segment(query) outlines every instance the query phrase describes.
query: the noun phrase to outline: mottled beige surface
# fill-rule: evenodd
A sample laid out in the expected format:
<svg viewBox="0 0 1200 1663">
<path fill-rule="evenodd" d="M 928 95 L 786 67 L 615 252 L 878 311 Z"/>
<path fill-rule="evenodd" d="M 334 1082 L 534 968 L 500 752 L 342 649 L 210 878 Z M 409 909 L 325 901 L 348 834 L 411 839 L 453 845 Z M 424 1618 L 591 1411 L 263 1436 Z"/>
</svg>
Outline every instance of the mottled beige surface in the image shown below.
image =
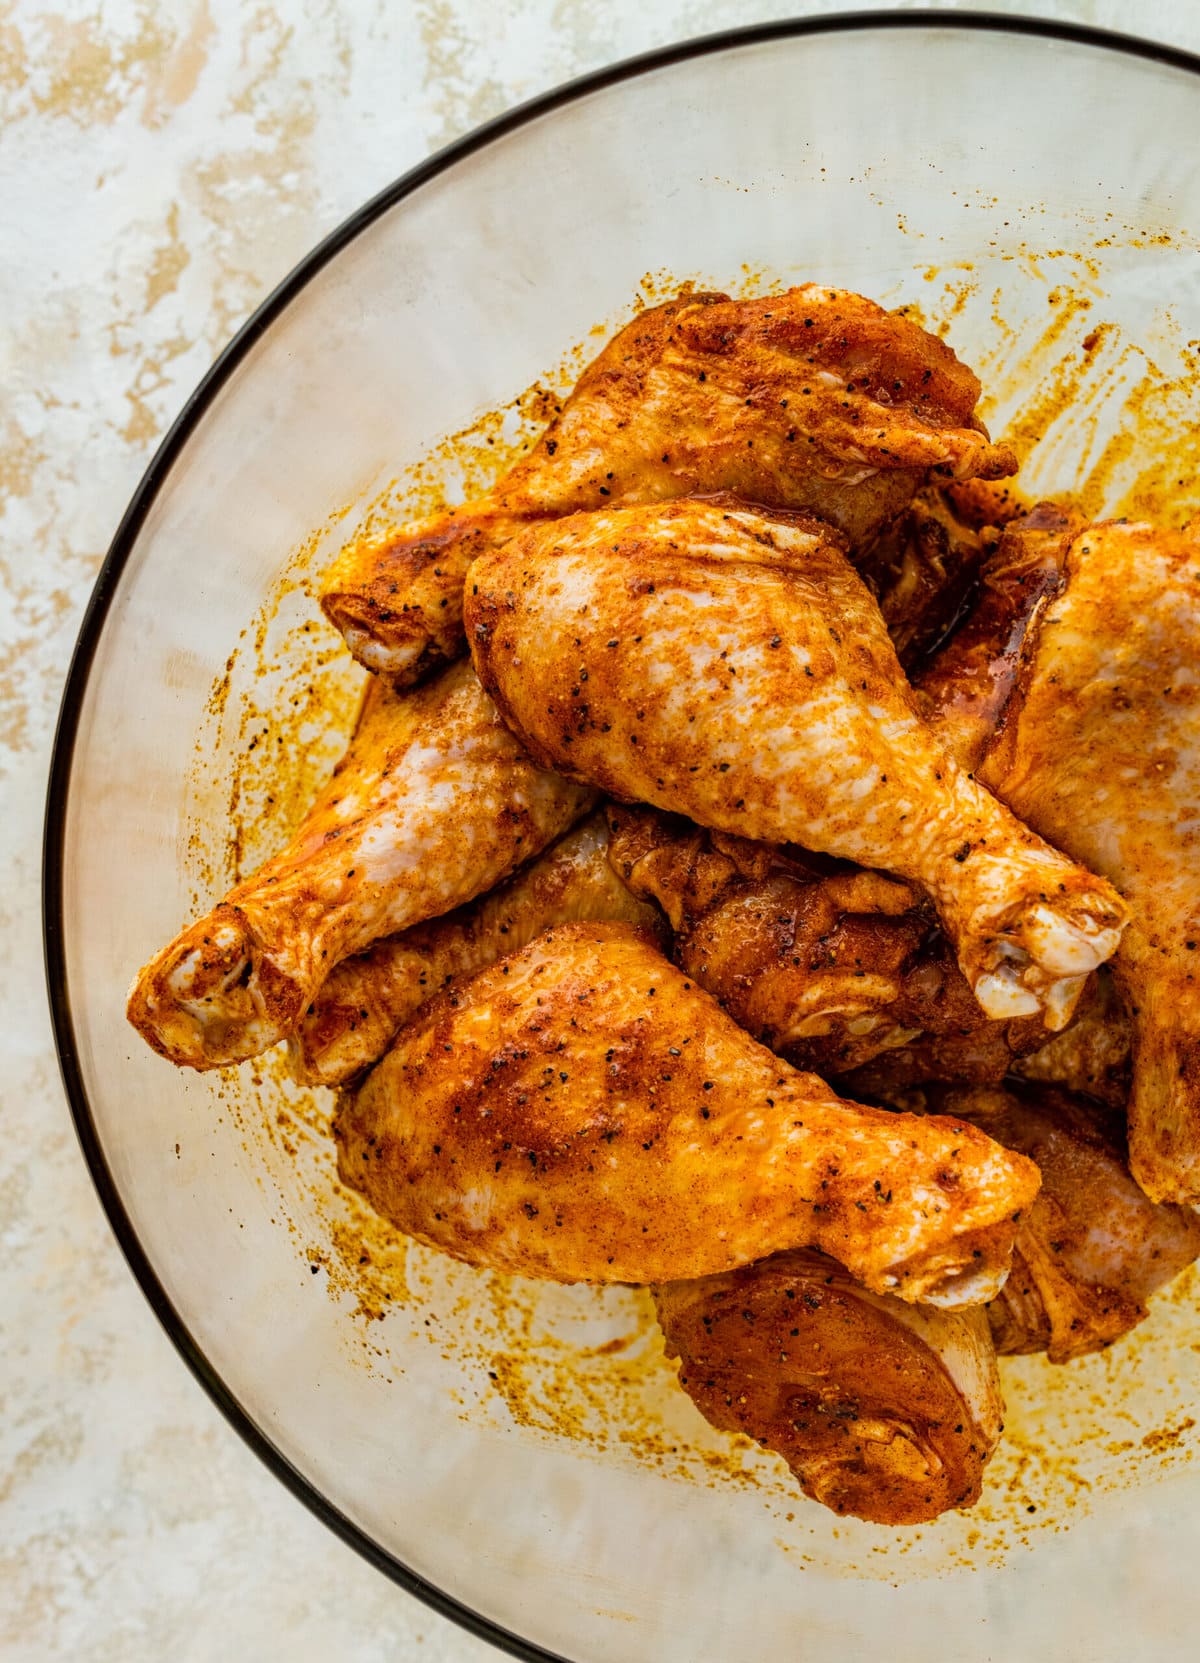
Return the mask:
<svg viewBox="0 0 1200 1663">
<path fill-rule="evenodd" d="M 58 1077 L 41 987 L 38 888 L 42 796 L 58 695 L 77 624 L 102 553 L 157 440 L 211 359 L 252 307 L 318 237 L 397 173 L 467 127 L 572 74 L 663 41 L 750 19 L 838 7 L 702 0 L 416 0 L 237 5 L 230 0 L 54 5 L 0 3 L 0 1002 L 0 1100 L 7 1137 L 0 1159 L 0 1317 L 0 1656 L 189 1663 L 196 1659 L 483 1659 L 490 1649 L 429 1613 L 335 1542 L 256 1462 L 188 1377 L 123 1265 L 79 1157 Z M 994 10 L 1053 12 L 1200 46 L 1200 14 L 1192 0 L 1095 0 L 1090 4 L 992 0 Z"/>
</svg>

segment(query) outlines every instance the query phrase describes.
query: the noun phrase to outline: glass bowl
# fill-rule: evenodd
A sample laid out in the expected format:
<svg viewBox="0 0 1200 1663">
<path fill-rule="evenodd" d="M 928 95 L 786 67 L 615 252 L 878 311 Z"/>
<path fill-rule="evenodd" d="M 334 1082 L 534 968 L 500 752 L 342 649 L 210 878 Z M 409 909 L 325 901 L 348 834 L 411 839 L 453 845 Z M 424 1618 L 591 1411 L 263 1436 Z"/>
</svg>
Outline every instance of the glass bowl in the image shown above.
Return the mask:
<svg viewBox="0 0 1200 1663">
<path fill-rule="evenodd" d="M 1091 510 L 1197 511 L 1197 481 L 1167 454 L 1199 416 L 1194 357 L 1200 289 L 1200 64 L 1170 51 L 1054 25 L 898 14 L 771 26 L 684 45 L 591 77 L 500 119 L 422 166 L 371 202 L 310 255 L 248 323 L 190 400 L 140 485 L 97 582 L 66 689 L 49 793 L 45 887 L 49 986 L 64 1077 L 87 1160 L 130 1265 L 183 1356 L 241 1434 L 299 1498 L 396 1581 L 519 1656 L 597 1663 L 952 1656 L 1191 1657 L 1200 1609 L 1200 1473 L 1191 1416 L 1200 1333 L 1186 1293 L 1160 1303 L 1144 1339 L 1056 1375 L 1035 1358 L 1009 1367 L 1010 1441 L 978 1510 L 905 1532 L 835 1519 L 798 1496 L 771 1458 L 710 1433 L 675 1386 L 638 1291 L 522 1287 L 479 1275 L 387 1238 L 335 1191 L 322 1102 L 287 1085 L 274 1061 L 218 1078 L 179 1073 L 150 1053 L 123 1021 L 124 994 L 135 968 L 227 883 L 233 864 L 265 853 L 339 743 L 357 675 L 317 618 L 307 582 L 355 512 L 389 486 L 418 495 L 430 478 L 402 471 L 433 453 L 449 487 L 521 436 L 529 399 L 449 450 L 444 442 L 542 377 L 571 377 L 571 351 L 680 279 L 743 290 L 813 278 L 914 308 L 983 373 L 992 428 L 1010 430 L 1026 455 L 1025 489 L 1079 488 Z"/>
</svg>

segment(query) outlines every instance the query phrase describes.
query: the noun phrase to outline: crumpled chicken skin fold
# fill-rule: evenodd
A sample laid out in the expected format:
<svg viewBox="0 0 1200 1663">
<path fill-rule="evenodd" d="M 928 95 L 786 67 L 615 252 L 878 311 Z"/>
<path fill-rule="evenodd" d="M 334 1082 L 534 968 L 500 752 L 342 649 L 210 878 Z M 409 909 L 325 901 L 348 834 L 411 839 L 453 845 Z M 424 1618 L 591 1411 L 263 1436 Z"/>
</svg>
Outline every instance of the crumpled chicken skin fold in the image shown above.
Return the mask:
<svg viewBox="0 0 1200 1663">
<path fill-rule="evenodd" d="M 463 651 L 462 585 L 470 561 L 529 525 L 588 509 L 726 490 L 763 503 L 818 512 L 857 540 L 904 506 L 927 477 L 995 479 L 1016 472 L 1016 457 L 1006 445 L 993 445 L 975 414 L 980 382 L 943 342 L 904 317 L 852 293 L 809 284 L 755 300 L 732 300 L 723 294 L 687 294 L 643 312 L 615 336 L 587 369 L 540 441 L 485 497 L 460 508 L 349 544 L 326 576 L 321 605 L 366 667 L 408 683 Z"/>
<path fill-rule="evenodd" d="M 979 1308 L 952 1312 L 909 1304 L 862 1289 L 833 1259 L 809 1250 L 797 1249 L 722 1275 L 662 1285 L 652 1291 L 669 1356 L 679 1357 L 679 1382 L 712 1426 L 748 1436 L 785 1459 L 806 1495 L 837 1513 L 892 1526 L 927 1522 L 948 1509 L 972 1506 L 981 1493 L 983 1471 L 1002 1431 L 1003 1403 L 988 1319 Z"/>
<path fill-rule="evenodd" d="M 818 1246 L 872 1289 L 949 1307 L 992 1298 L 1006 1276 L 1014 1234 L 1039 1185 L 1035 1166 L 958 1121 L 905 1116 L 842 1102 L 815 1076 L 798 1073 L 751 1039 L 633 928 L 618 924 L 562 925 L 424 1008 L 362 1084 L 340 1095 L 335 1121 L 340 1177 L 402 1231 L 473 1264 L 551 1280 L 648 1283 L 712 1274 L 794 1246 Z"/>
<path fill-rule="evenodd" d="M 989 1017 L 1008 1018 L 1042 1012 L 1051 1031 L 1066 1026 L 1088 973 L 1114 953 L 1127 917 L 1126 905 L 1110 885 L 1051 848 L 953 762 L 923 722 L 874 601 L 828 528 L 799 516 L 763 513 L 726 497 L 583 515 L 530 531 L 476 562 L 469 573 L 466 614 L 478 674 L 507 720 L 537 759 L 620 799 L 671 809 L 713 829 L 777 844 L 790 842 L 901 876 L 928 890 L 974 994 Z"/>
<path fill-rule="evenodd" d="M 1062 592 L 1045 607 L 1000 731 L 981 767 L 981 778 L 1042 833 L 1107 876 L 1131 904 L 1132 920 L 1113 965 L 1114 978 L 1132 1016 L 1133 1084 L 1128 1106 L 1130 1159 L 1134 1175 L 1152 1200 L 1200 1203 L 1200 530 L 1173 533 L 1147 525 L 1115 522 L 1088 527 L 1068 549 Z"/>
<path fill-rule="evenodd" d="M 945 637 L 964 608 L 987 562 L 994 558 L 1001 532 L 993 526 L 977 529 L 959 516 L 947 490 L 938 487 L 924 490 L 864 548 L 853 550 L 853 563 L 879 601 L 880 610 L 902 666 L 910 678 Z"/>
<path fill-rule="evenodd" d="M 1120 1118 L 1065 1091 L 1045 1087 L 932 1089 L 925 1098 L 933 1112 L 959 1114 L 1008 1147 L 1034 1160 L 1042 1176 L 1042 1190 L 1023 1220 L 1014 1251 L 1012 1275 L 987 1311 L 1000 1353 L 1044 1351 L 1055 1364 L 1105 1348 L 1137 1326 L 1147 1316 L 1146 1301 L 1200 1255 L 1200 1218 L 1189 1208 L 1150 1202 L 1131 1176 L 1125 1156 Z"/>
<path fill-rule="evenodd" d="M 608 860 L 608 827 L 601 811 L 572 829 L 503 885 L 450 914 L 378 942 L 367 953 L 344 960 L 331 972 L 288 1043 L 293 1076 L 304 1083 L 340 1086 L 381 1057 L 404 1021 L 452 980 L 469 975 L 520 949 L 550 925 L 579 920 L 622 920 L 665 938 L 665 926 L 658 908 L 635 897 L 618 878 Z"/>
<path fill-rule="evenodd" d="M 249 1059 L 289 1033 L 334 965 L 380 937 L 465 902 L 500 881 L 588 811 L 595 794 L 535 766 L 504 724 L 466 662 L 422 689 L 401 695 L 372 682 L 349 750 L 286 849 L 237 886 L 205 917 L 188 927 L 139 973 L 128 996 L 127 1017 L 156 1051 L 180 1065 L 206 1069 Z"/>
<path fill-rule="evenodd" d="M 987 1018 L 974 997 L 929 904 L 913 887 L 876 872 L 850 867 L 822 870 L 814 857 L 701 829 L 688 821 L 647 808 L 611 807 L 606 811 L 612 831 L 609 860 L 635 894 L 658 901 L 672 922 L 674 961 L 749 1032 L 794 1065 L 826 1076 L 847 1074 L 877 1060 L 887 1069 L 907 1068 L 909 1079 L 1001 1080 L 1017 1057 L 1043 1044 L 1047 1035 L 1041 1014 L 996 1021 Z"/>
<path fill-rule="evenodd" d="M 979 590 L 967 615 L 914 683 L 922 709 L 935 735 L 964 770 L 976 770 L 1000 724 L 1016 686 L 1027 647 L 1032 643 L 1040 616 L 1064 585 L 1062 574 L 1070 541 L 1086 522 L 1069 506 L 1045 501 L 1007 524 L 996 547 L 982 559 Z"/>
</svg>

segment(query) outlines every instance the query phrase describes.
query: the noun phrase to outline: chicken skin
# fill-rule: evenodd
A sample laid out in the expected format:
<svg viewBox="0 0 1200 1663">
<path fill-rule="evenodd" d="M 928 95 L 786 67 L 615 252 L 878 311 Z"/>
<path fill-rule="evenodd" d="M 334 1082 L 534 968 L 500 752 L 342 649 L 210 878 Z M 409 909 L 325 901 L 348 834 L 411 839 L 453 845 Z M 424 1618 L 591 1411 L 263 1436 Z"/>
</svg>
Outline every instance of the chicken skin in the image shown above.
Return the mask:
<svg viewBox="0 0 1200 1663">
<path fill-rule="evenodd" d="M 609 808 L 613 864 L 634 891 L 663 905 L 675 932 L 675 961 L 752 1033 L 795 1066 L 843 1078 L 851 1093 L 871 1095 L 932 1079 L 997 1083 L 1046 1037 L 1040 1014 L 993 1021 L 981 1012 L 927 901 L 909 886 L 859 868 L 824 870 L 810 856 L 716 833 L 647 808 Z M 956 586 L 962 567 L 976 571 L 980 586 L 966 620 L 918 681 L 927 720 L 963 768 L 975 768 L 1013 689 L 1029 619 L 1060 586 L 1060 569 L 1078 517 L 1050 503 L 1018 518 L 1001 503 L 995 509 L 1010 518 L 1005 530 L 976 530 L 935 492 L 925 492 L 880 543 L 894 564 L 873 553 L 888 633 L 913 645 L 942 611 L 935 585 Z M 1087 992 L 1050 1066 L 1085 1071 L 1098 1044 L 1109 1048 L 1109 1029 L 1087 1010 Z"/>
<path fill-rule="evenodd" d="M 984 1468 L 1002 1431 L 1003 1406 L 994 1348 L 985 1313 L 977 1308 L 947 1313 L 864 1290 L 837 1262 L 812 1250 L 794 1250 L 725 1274 L 662 1285 L 653 1291 L 668 1354 L 679 1358 L 679 1382 L 708 1421 L 718 1429 L 743 1433 L 785 1459 L 806 1495 L 837 1513 L 892 1525 L 921 1523 L 978 1500 Z"/>
<path fill-rule="evenodd" d="M 607 858 L 609 835 L 604 815 L 598 811 L 575 827 L 503 885 L 446 916 L 379 941 L 367 953 L 341 961 L 322 986 L 289 1043 L 293 1076 L 302 1082 L 334 1086 L 345 1082 L 381 1058 L 399 1029 L 419 1007 L 456 978 L 470 975 L 521 948 L 548 926 L 576 920 L 625 921 L 661 938 L 667 934 L 658 907 L 637 899 L 615 874 Z"/>
<path fill-rule="evenodd" d="M 820 870 L 810 856 L 701 830 L 690 822 L 643 808 L 613 809 L 611 859 L 634 892 L 657 901 L 672 919 L 676 960 L 744 1026 L 795 1065 L 838 1077 L 867 1097 L 934 1079 L 995 1084 L 1047 1039 L 1041 1015 L 991 1020 L 980 1010 L 927 901 L 911 887 L 861 869 Z M 915 682 L 926 721 L 962 769 L 976 769 L 1011 696 L 1032 622 L 1060 587 L 1067 546 L 1083 520 L 1069 508 L 1047 502 L 1022 515 L 1006 504 L 957 505 L 930 491 L 916 500 L 871 555 L 888 632 L 899 646 L 928 638 L 931 617 L 947 616 L 935 586 L 945 582 L 958 593 L 962 565 L 978 578 L 977 591 L 963 621 Z M 1070 1083 L 1090 1072 L 1094 1089 L 1121 1070 L 1120 1013 L 1100 1018 L 1085 993 L 1069 1028 L 1046 1053 L 1044 1066 L 1069 1071 L 1046 1076 Z M 972 527 L 972 505 L 1006 518 L 1003 532 Z"/>
<path fill-rule="evenodd" d="M 1102 968 L 1094 979 L 1092 998 L 1082 1003 L 1070 1028 L 1053 1036 L 1034 1051 L 1013 1060 L 1011 1072 L 1022 1079 L 1065 1087 L 1070 1092 L 1083 1094 L 1123 1113 L 1130 1095 L 1131 1073 L 1131 1041 L 1129 1016 L 1114 984 L 1110 965 Z"/>
<path fill-rule="evenodd" d="M 809 1249 L 786 1252 L 723 1275 L 666 1284 L 653 1292 L 669 1355 L 680 1358 L 679 1382 L 712 1425 L 747 1435 L 785 1458 L 807 1495 L 838 1512 L 889 1524 L 918 1523 L 979 1499 L 983 1467 L 998 1443 L 1003 1412 L 995 1354 L 1043 1352 L 1056 1364 L 1106 1348 L 1146 1318 L 1146 1301 L 1200 1256 L 1200 1218 L 1189 1209 L 1151 1203 L 1129 1175 L 1117 1120 L 1095 1106 L 1055 1090 L 934 1089 L 917 1100 L 960 1116 L 1037 1163 L 1043 1186 L 1016 1234 L 1012 1274 L 986 1310 L 938 1311 L 865 1291 L 833 1260 Z"/>
<path fill-rule="evenodd" d="M 713 829 L 847 858 L 915 882 L 929 892 L 978 1003 L 989 1016 L 1005 1019 L 1042 1012 L 1051 1031 L 1065 1026 L 1089 972 L 1113 953 L 1127 917 L 1126 906 L 1112 887 L 1049 847 L 952 762 L 921 719 L 873 599 L 826 528 L 797 516 L 762 513 L 728 500 L 689 501 L 573 517 L 523 534 L 475 563 L 469 577 L 466 615 L 479 677 L 534 758 L 618 797 L 679 812 Z"/>
<path fill-rule="evenodd" d="M 1023 1220 L 1014 1251 L 1012 1274 L 988 1311 L 999 1352 L 1045 1351 L 1054 1364 L 1105 1348 L 1141 1322 L 1147 1316 L 1146 1301 L 1200 1255 L 1200 1218 L 1189 1208 L 1151 1202 L 1131 1177 L 1125 1155 L 1120 1117 L 1053 1087 L 931 1089 L 925 1099 L 935 1112 L 957 1114 L 1035 1162 L 1042 1176 L 1042 1190 Z"/>
<path fill-rule="evenodd" d="M 474 1264 L 555 1280 L 658 1282 L 716 1273 L 790 1247 L 814 1246 L 836 1258 L 870 1289 L 949 1307 L 985 1301 L 1002 1285 L 1015 1232 L 1038 1187 L 1036 1167 L 955 1120 L 922 1119 L 844 1103 L 815 1076 L 799 1073 L 760 1047 L 629 925 L 562 925 L 425 1007 L 363 1083 L 340 1097 L 335 1127 L 341 1176 L 399 1229 Z"/>
<path fill-rule="evenodd" d="M 928 476 L 993 479 L 1016 472 L 1016 457 L 1007 446 L 992 444 L 974 412 L 980 383 L 944 343 L 910 321 L 852 293 L 807 284 L 763 299 L 736 301 L 722 294 L 686 294 L 643 313 L 615 336 L 586 371 L 537 445 L 482 500 L 347 547 L 327 575 L 321 604 L 357 658 L 370 669 L 407 683 L 463 652 L 462 585 L 471 560 L 531 525 L 585 510 L 727 490 L 768 505 L 815 511 L 858 541 L 906 504 Z"/>
<path fill-rule="evenodd" d="M 1200 1203 L 1200 536 L 1117 522 L 1089 527 L 1070 543 L 1062 592 L 1046 606 L 1004 723 L 981 768 L 981 777 L 1040 832 L 1109 877 L 1130 904 L 1133 918 L 1113 965 L 1114 980 L 1132 1016 L 1133 1080 L 1128 1109 L 1131 1168 L 1148 1195 L 1158 1201 Z"/>
<path fill-rule="evenodd" d="M 1086 522 L 1068 506 L 1047 502 L 1007 524 L 996 547 L 982 557 L 979 591 L 964 621 L 915 681 L 920 704 L 933 731 L 963 770 L 977 769 L 999 725 L 1018 678 L 1025 651 L 1045 607 L 1062 588 L 1067 547 Z"/>
<path fill-rule="evenodd" d="M 690 822 L 643 808 L 609 808 L 612 863 L 636 893 L 657 901 L 672 919 L 676 961 L 750 1031 L 788 1060 L 826 1075 L 848 1075 L 855 1090 L 893 1089 L 935 1078 L 998 1083 L 1022 1055 L 1042 1046 L 1046 1037 L 1040 1015 L 991 1021 L 977 1005 L 927 901 L 909 886 L 860 869 L 821 870 L 812 857 L 702 830 Z M 959 591 L 960 567 L 978 577 L 978 590 L 966 617 L 916 682 L 927 722 L 964 770 L 976 767 L 1012 692 L 1031 618 L 1058 587 L 1069 538 L 1082 521 L 1052 503 L 1018 516 L 1006 504 L 984 504 L 1007 518 L 1004 531 L 973 528 L 969 514 L 930 491 L 917 498 L 872 554 L 882 611 L 895 644 L 918 642 L 946 612 L 935 591 L 942 582 Z M 1102 1027 L 1092 1018 L 1085 1030 L 1095 1044 Z M 1062 1043 L 1079 1027 L 1080 1008 Z"/>
<path fill-rule="evenodd" d="M 1048 1048 L 1046 1034 L 1036 1018 L 1018 1018 L 1008 1021 L 980 1019 L 971 1013 L 953 979 L 946 977 L 944 994 L 930 993 L 924 1028 L 903 1044 L 889 1049 L 876 1048 L 874 1056 L 851 1068 L 825 1070 L 838 1079 L 840 1089 L 869 1101 L 887 1100 L 892 1093 L 933 1080 L 960 1084 L 998 1084 Z M 1094 978 L 1089 978 L 1068 1027 L 1048 1041 L 1065 1044 L 1056 1067 L 1069 1068 L 1066 1058 L 1079 1058 L 1084 1041 L 1074 1039 L 1077 1029 L 1094 1038 Z M 935 936 L 926 954 L 917 957 L 908 978 L 920 988 L 930 985 L 944 948 Z"/>
<path fill-rule="evenodd" d="M 675 961 L 748 1031 L 795 1066 L 827 1075 L 846 1075 L 881 1056 L 890 1080 L 902 1068 L 906 1082 L 938 1077 L 999 1081 L 1017 1056 L 1042 1044 L 1047 1036 L 1041 1014 L 993 1021 L 979 1008 L 929 905 L 911 886 L 881 875 L 705 830 L 652 809 L 613 807 L 606 811 L 612 832 L 609 861 L 635 894 L 658 902 L 673 924 Z"/>
<path fill-rule="evenodd" d="M 127 1017 L 152 1047 L 177 1064 L 206 1069 L 249 1059 L 290 1032 L 335 964 L 384 935 L 444 912 L 486 890 L 564 831 L 592 807 L 594 794 L 534 765 L 508 730 L 466 662 L 420 690 L 401 695 L 372 682 L 350 748 L 288 847 L 234 889 L 205 917 L 188 927 L 140 972 L 129 994 Z"/>
<path fill-rule="evenodd" d="M 875 595 L 901 665 L 910 676 L 923 664 L 954 623 L 986 563 L 993 558 L 1001 532 L 993 526 L 978 529 L 960 517 L 946 490 L 931 488 L 919 493 L 905 511 L 888 524 L 866 549 L 854 550 L 854 564 Z"/>
<path fill-rule="evenodd" d="M 1007 520 L 997 545 L 983 552 L 978 590 L 964 620 L 914 683 L 929 726 L 962 769 L 976 770 L 1004 715 L 1041 613 L 1063 586 L 1062 574 L 1069 542 L 1085 522 L 1069 505 L 1047 502 Z M 997 1084 L 1011 1069 L 1073 1085 L 1124 1105 L 1127 1093 L 1128 1036 L 1117 1002 L 1099 995 L 1090 978 L 1068 1028 L 1047 1043 L 1029 1017 L 1009 1022 L 973 1021 L 952 979 L 936 983 L 932 969 L 944 959 L 944 944 L 933 936 L 909 968 L 909 984 L 930 993 L 924 1018 L 908 1004 L 910 1024 L 922 1030 L 898 1048 L 874 1047 L 874 1057 L 845 1075 L 847 1088 L 870 1097 L 931 1079 Z M 901 992 L 892 1011 L 899 1018 Z"/>
</svg>

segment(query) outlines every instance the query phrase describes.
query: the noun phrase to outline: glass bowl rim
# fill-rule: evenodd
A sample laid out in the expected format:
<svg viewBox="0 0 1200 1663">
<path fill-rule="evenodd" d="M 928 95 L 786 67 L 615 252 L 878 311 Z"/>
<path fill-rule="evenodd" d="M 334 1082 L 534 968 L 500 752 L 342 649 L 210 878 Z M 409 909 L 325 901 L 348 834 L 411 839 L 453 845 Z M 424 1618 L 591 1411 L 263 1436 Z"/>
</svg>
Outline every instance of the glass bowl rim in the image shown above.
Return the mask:
<svg viewBox="0 0 1200 1663">
<path fill-rule="evenodd" d="M 93 662 L 116 587 L 141 528 L 196 426 L 252 347 L 317 273 L 376 220 L 428 181 L 517 129 L 594 92 L 695 58 L 781 39 L 932 27 L 964 33 L 996 33 L 1045 38 L 1149 60 L 1200 76 L 1200 55 L 1162 42 L 1060 19 L 928 7 L 901 11 L 872 9 L 748 24 L 685 39 L 603 66 L 522 102 L 442 148 L 394 180 L 353 212 L 310 250 L 272 290 L 228 342 L 188 398 L 155 452 L 118 525 L 86 605 L 66 675 L 51 752 L 43 826 L 42 899 L 44 967 L 55 1048 L 72 1121 L 101 1206 L 136 1282 L 184 1363 L 230 1425 L 276 1478 L 336 1535 L 399 1586 L 459 1626 L 525 1663 L 572 1663 L 568 1659 L 508 1630 L 433 1584 L 380 1545 L 329 1500 L 270 1440 L 211 1365 L 168 1296 L 137 1236 L 105 1157 L 82 1077 L 67 985 L 63 898 L 63 863 L 67 810 L 79 720 Z"/>
</svg>

